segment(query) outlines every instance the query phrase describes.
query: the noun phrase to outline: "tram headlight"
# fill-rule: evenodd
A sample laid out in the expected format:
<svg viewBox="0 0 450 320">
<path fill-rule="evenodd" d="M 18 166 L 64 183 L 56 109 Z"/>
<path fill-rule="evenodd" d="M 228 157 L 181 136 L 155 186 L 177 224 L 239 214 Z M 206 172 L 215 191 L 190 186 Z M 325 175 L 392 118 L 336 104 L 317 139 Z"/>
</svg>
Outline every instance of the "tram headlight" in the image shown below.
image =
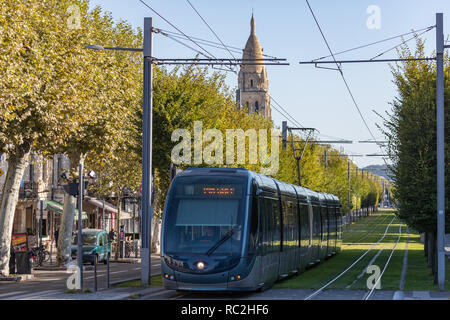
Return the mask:
<svg viewBox="0 0 450 320">
<path fill-rule="evenodd" d="M 196 267 L 200 270 L 203 270 L 205 267 L 205 263 L 201 261 L 200 261 L 196 263 Z"/>
<path fill-rule="evenodd" d="M 172 275 L 170 275 L 166 273 L 165 275 L 164 273 L 164 278 L 170 280 L 168 279 L 173 280 L 174 280 L 174 276 Z"/>
</svg>

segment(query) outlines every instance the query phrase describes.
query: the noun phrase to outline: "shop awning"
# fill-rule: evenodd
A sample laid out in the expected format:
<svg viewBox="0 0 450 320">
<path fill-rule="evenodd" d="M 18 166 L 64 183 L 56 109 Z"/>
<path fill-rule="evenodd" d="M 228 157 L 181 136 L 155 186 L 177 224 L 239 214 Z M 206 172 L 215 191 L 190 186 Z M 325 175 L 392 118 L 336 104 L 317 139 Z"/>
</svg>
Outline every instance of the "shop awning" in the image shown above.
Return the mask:
<svg viewBox="0 0 450 320">
<path fill-rule="evenodd" d="M 117 207 L 103 200 L 98 199 L 94 198 L 89 198 L 85 197 L 89 203 L 94 205 L 101 209 L 104 207 L 105 211 L 111 212 L 117 214 Z"/>
<path fill-rule="evenodd" d="M 60 203 L 55 201 L 49 200 L 45 200 L 47 205 L 47 210 L 50 210 L 54 212 L 62 214 L 63 212 L 63 204 Z M 85 211 L 82 212 L 82 213 L 82 219 L 87 221 L 88 217 Z M 78 219 L 78 211 L 76 208 L 75 211 L 74 220 L 77 221 Z"/>
<path fill-rule="evenodd" d="M 117 214 L 118 212 L 117 207 L 103 200 L 102 200 L 95 198 L 90 197 L 92 198 L 85 197 L 85 201 L 87 201 L 92 204 L 98 207 L 100 213 L 104 207 L 105 211 L 110 212 Z M 120 219 L 129 219 L 133 218 L 131 213 L 124 210 L 121 210 Z"/>
</svg>

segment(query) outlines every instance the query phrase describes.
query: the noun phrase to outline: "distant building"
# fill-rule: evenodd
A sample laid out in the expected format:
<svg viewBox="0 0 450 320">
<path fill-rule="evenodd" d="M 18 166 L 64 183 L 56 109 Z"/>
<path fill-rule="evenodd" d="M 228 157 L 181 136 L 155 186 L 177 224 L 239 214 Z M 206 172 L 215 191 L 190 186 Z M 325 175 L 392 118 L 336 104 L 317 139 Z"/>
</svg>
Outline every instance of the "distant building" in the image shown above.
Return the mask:
<svg viewBox="0 0 450 320">
<path fill-rule="evenodd" d="M 241 66 L 238 76 L 238 88 L 236 97 L 239 103 L 239 108 L 246 108 L 249 113 L 258 113 L 271 120 L 271 115 L 270 98 L 268 88 L 268 77 L 265 65 L 241 65 Z M 251 24 L 251 31 L 244 50 L 242 59 L 264 59 L 263 50 L 257 37 L 255 31 L 255 20 L 252 13 Z"/>
</svg>

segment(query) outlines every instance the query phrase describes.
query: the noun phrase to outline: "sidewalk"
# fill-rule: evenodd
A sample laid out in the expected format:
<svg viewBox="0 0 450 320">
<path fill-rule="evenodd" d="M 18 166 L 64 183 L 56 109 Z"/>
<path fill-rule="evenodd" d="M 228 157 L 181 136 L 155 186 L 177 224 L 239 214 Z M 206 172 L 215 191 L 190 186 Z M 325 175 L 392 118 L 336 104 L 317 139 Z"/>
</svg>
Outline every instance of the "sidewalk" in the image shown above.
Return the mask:
<svg viewBox="0 0 450 320">
<path fill-rule="evenodd" d="M 19 295 L 6 297 L 4 300 L 117 300 L 138 299 L 142 296 L 154 293 L 155 292 L 163 291 L 164 289 L 156 287 L 150 288 L 132 288 L 134 287 L 125 288 L 113 287 L 113 288 L 101 290 L 96 292 L 74 293 L 68 293 L 67 291 L 57 290 L 50 290 Z"/>
<path fill-rule="evenodd" d="M 32 269 L 35 270 L 43 270 L 52 271 L 66 270 L 66 266 L 60 267 L 59 268 L 56 264 L 56 255 L 53 255 L 51 260 L 47 261 L 48 262 L 43 262 L 42 266 L 34 268 Z M 129 258 L 120 258 L 116 260 L 112 258 L 110 259 L 110 263 L 123 263 L 138 264 L 142 263 L 140 258 L 135 258 L 131 257 Z M 152 259 L 160 259 L 159 255 L 157 256 L 152 254 Z M 52 261 L 52 263 L 49 262 Z M 88 265 L 87 268 L 89 268 Z"/>
<path fill-rule="evenodd" d="M 443 291 L 396 291 L 392 299 L 395 300 L 446 300 L 450 300 L 450 292 L 446 291 L 442 292 Z"/>
<path fill-rule="evenodd" d="M 49 300 L 47 299 L 56 300 L 116 300 L 137 299 L 145 295 L 165 290 L 161 288 L 148 288 L 140 289 L 129 287 L 131 288 L 112 288 L 99 291 L 95 292 L 83 293 L 57 293 L 45 296 L 46 297 L 36 297 L 35 300 Z"/>
</svg>

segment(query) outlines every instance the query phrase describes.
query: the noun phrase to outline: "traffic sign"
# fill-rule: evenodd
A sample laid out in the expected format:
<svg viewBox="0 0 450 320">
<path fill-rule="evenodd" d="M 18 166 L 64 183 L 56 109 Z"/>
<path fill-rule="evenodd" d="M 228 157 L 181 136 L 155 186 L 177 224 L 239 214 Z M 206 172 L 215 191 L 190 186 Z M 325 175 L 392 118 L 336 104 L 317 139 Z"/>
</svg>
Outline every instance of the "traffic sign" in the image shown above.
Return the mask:
<svg viewBox="0 0 450 320">
<path fill-rule="evenodd" d="M 3 174 L 4 172 L 1 168 L 0 171 L 0 178 Z"/>
</svg>

